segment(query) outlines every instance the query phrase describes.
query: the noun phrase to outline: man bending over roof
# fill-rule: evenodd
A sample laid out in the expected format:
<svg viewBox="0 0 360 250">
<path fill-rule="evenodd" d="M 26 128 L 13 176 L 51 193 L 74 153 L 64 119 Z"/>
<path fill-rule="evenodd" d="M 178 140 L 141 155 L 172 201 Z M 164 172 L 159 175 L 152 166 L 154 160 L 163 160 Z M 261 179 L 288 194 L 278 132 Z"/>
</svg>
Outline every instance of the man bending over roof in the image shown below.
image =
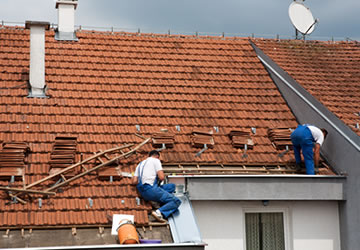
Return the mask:
<svg viewBox="0 0 360 250">
<path fill-rule="evenodd" d="M 314 159 L 315 161 L 315 167 L 318 168 L 320 155 L 320 147 L 322 144 L 328 133 L 326 129 L 322 128 L 320 129 L 311 125 L 306 124 L 302 125 L 299 125 L 291 135 L 292 143 L 294 147 L 294 152 L 296 161 L 297 169 L 300 167 L 301 160 L 300 151 L 302 151 L 305 163 L 306 170 L 306 174 L 311 175 L 315 175 L 314 166 Z M 315 141 L 315 146 L 313 145 Z"/>
<path fill-rule="evenodd" d="M 161 222 L 165 222 L 164 218 L 168 218 L 171 214 L 178 210 L 178 208 L 181 203 L 180 199 L 179 199 L 172 194 L 175 190 L 175 184 L 169 183 L 171 184 L 158 185 L 158 181 L 163 181 L 165 177 L 160 160 L 160 154 L 157 150 L 153 150 L 149 153 L 149 157 L 145 160 L 139 163 L 135 170 L 135 174 L 133 178 L 133 184 L 135 184 L 142 197 L 147 201 L 154 201 L 160 203 L 161 207 L 151 213 L 155 218 L 155 219 Z"/>
</svg>

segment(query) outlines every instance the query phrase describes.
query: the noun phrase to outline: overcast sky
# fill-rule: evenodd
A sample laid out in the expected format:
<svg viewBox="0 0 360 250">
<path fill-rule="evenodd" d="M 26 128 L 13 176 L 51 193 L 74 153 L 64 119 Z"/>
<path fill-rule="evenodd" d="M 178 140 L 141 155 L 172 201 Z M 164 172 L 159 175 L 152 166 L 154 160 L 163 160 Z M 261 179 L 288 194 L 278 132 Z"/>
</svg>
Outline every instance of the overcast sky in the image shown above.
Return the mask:
<svg viewBox="0 0 360 250">
<path fill-rule="evenodd" d="M 202 34 L 219 35 L 224 31 L 226 36 L 250 36 L 272 38 L 278 34 L 281 38 L 294 38 L 295 32 L 288 15 L 288 10 L 291 0 L 157 0 L 79 0 L 75 16 L 75 23 L 84 27 L 90 26 L 97 27 L 115 27 L 116 31 L 121 30 L 135 32 L 139 29 L 143 32 L 165 33 L 170 32 L 176 34 Z M 348 38 L 360 40 L 360 0 L 308 0 L 303 3 L 311 9 L 312 15 L 320 20 L 315 30 L 307 39 L 329 40 L 333 38 L 337 40 L 344 40 Z M 23 23 L 27 20 L 38 21 L 47 21 L 57 24 L 57 11 L 55 7 L 55 0 L 0 0 L 0 20 L 7 22 L 16 22 Z"/>
</svg>

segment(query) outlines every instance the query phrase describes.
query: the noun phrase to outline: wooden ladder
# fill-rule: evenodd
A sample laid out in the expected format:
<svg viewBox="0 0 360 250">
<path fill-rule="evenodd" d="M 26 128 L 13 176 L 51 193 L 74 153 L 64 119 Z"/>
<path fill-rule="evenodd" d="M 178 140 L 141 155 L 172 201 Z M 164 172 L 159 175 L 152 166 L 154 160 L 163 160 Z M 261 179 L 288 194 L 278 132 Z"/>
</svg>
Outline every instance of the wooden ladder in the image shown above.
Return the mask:
<svg viewBox="0 0 360 250">
<path fill-rule="evenodd" d="M 103 167 L 113 163 L 121 159 L 125 159 L 129 157 L 133 154 L 140 148 L 150 141 L 152 138 L 144 138 L 144 141 L 137 145 L 133 149 L 134 144 L 127 144 L 96 153 L 92 156 L 86 159 L 74 164 L 46 177 L 35 182 L 25 186 L 23 189 L 17 188 L 4 187 L 0 187 L 0 191 L 1 190 L 9 191 L 11 197 L 15 197 L 20 203 L 26 204 L 26 201 L 16 196 L 22 193 L 30 193 L 50 195 L 54 195 L 57 193 L 52 190 L 54 190 L 86 175 L 90 173 Z M 38 190 L 30 189 L 48 180 L 52 179 L 57 176 L 60 176 L 63 180 L 63 181 L 43 190 Z M 65 179 L 64 174 L 67 172 L 72 170 L 77 167 L 81 167 L 81 172 L 71 178 Z M 98 160 L 99 163 L 93 167 L 89 168 L 88 169 L 85 165 L 94 160 Z M 15 192 L 14 194 L 10 193 L 10 192 Z M 125 152 L 123 151 L 128 150 Z"/>
</svg>

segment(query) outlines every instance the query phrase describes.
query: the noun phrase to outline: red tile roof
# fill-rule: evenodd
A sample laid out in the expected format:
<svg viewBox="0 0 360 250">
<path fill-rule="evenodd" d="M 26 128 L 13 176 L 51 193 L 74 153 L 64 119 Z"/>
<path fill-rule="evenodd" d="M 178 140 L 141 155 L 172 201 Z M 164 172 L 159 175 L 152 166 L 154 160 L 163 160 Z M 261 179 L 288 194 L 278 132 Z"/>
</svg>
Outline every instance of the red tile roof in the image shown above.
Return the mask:
<svg viewBox="0 0 360 250">
<path fill-rule="evenodd" d="M 231 39 L 129 34 L 125 33 L 77 32 L 79 42 L 63 42 L 54 40 L 54 31 L 46 31 L 46 81 L 48 98 L 28 98 L 29 60 L 29 30 L 9 27 L 0 30 L 0 142 L 16 141 L 28 143 L 31 151 L 25 171 L 25 183 L 29 184 L 49 175 L 50 152 L 57 136 L 73 136 L 77 138 L 77 160 L 91 156 L 95 152 L 126 143 L 139 143 L 142 139 L 135 137 L 135 132 L 147 137 L 165 128 L 174 135 L 174 147 L 161 152 L 164 165 L 178 163 L 246 165 L 283 165 L 294 159 L 290 152 L 281 158 L 277 155 L 281 152 L 272 145 L 267 133 L 269 128 L 295 128 L 297 122 L 266 71 L 260 62 L 247 39 Z M 5 192 L 1 192 L 0 209 L 5 212 L 0 214 L 0 228 L 14 227 L 94 225 L 110 224 L 105 216 L 117 213 L 134 214 L 136 223 L 148 224 L 147 211 L 152 207 L 148 204 L 136 205 L 135 198 L 139 196 L 127 177 L 112 182 L 99 180 L 96 174 L 91 174 L 68 185 L 54 196 L 42 199 L 42 205 L 40 209 L 38 196 L 26 205 L 12 204 Z M 251 131 L 251 127 L 256 128 L 256 134 L 250 133 L 254 146 L 247 151 L 247 157 L 243 157 L 243 149 L 233 148 L 229 133 L 233 130 Z M 202 149 L 192 146 L 191 135 L 193 130 L 213 130 L 214 145 L 203 152 L 199 158 L 194 155 Z M 132 172 L 139 161 L 145 158 L 145 152 L 153 149 L 150 142 L 127 164 L 122 164 L 122 171 Z M 9 180 L 1 180 L 0 186 L 8 186 Z M 47 187 L 55 182 L 48 181 L 42 185 Z M 93 200 L 93 206 L 89 207 L 89 197 Z M 17 182 L 13 185 L 21 187 L 21 183 Z M 218 126 L 217 133 L 214 126 Z"/>
<path fill-rule="evenodd" d="M 357 42 L 332 42 L 310 41 L 289 40 L 254 39 L 254 43 L 260 48 L 307 90 L 332 112 L 336 115 L 356 133 L 360 136 L 360 128 L 356 126 L 360 124 L 360 70 L 359 66 L 360 58 L 360 44 Z"/>
</svg>

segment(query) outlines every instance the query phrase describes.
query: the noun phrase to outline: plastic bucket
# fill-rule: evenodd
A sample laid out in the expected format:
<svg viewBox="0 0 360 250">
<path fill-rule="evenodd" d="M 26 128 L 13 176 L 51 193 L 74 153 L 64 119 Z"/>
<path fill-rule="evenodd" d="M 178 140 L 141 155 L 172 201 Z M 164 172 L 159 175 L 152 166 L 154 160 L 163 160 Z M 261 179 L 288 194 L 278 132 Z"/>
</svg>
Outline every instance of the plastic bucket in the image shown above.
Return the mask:
<svg viewBox="0 0 360 250">
<path fill-rule="evenodd" d="M 121 222 L 120 220 L 119 226 L 117 230 L 118 232 L 118 236 L 120 244 L 139 244 L 139 238 L 137 233 L 136 228 L 132 222 L 128 220 L 122 220 Z"/>
</svg>

